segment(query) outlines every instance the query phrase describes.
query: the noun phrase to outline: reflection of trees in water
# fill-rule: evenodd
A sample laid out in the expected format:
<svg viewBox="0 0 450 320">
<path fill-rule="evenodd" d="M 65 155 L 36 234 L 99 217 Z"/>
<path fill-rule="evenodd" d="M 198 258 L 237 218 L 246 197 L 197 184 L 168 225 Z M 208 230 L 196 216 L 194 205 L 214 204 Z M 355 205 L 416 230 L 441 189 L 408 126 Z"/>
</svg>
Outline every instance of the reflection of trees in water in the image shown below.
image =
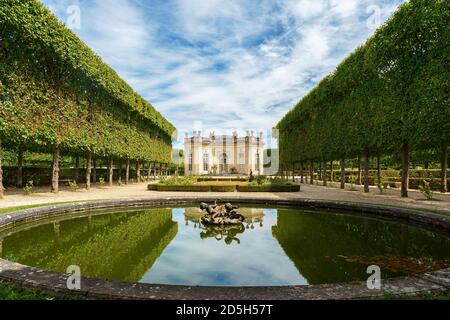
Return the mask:
<svg viewBox="0 0 450 320">
<path fill-rule="evenodd" d="M 121 213 L 81 218 L 43 225 L 16 233 L 4 239 L 4 256 L 9 259 L 33 266 L 54 271 L 65 272 L 69 265 L 79 265 L 83 276 L 114 280 L 137 281 L 148 271 L 177 233 L 178 229 L 177 223 L 172 220 L 172 209 L 152 209 L 152 210 L 128 213 Z"/>
<path fill-rule="evenodd" d="M 408 225 L 387 221 L 355 216 L 301 212 L 286 209 L 278 211 L 277 225 L 273 227 L 273 234 L 287 255 L 293 262 L 303 277 L 307 279 L 309 284 L 316 284 L 367 280 L 368 276 L 366 272 L 367 265 L 345 260 L 341 256 L 356 257 L 399 256 L 403 257 L 430 258 L 437 260 L 448 258 L 450 250 L 450 241 L 448 237 Z M 389 272 L 386 268 L 382 268 L 382 277 L 389 277 L 400 273 Z M 403 270 L 406 274 L 408 270 Z"/>
</svg>

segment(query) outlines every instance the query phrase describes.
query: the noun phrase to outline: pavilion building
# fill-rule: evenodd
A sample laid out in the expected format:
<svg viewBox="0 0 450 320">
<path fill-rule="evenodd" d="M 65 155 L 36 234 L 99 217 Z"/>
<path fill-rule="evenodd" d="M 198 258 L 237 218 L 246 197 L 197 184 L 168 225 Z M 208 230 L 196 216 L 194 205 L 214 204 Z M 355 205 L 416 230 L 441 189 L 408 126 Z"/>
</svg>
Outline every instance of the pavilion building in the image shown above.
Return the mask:
<svg viewBox="0 0 450 320">
<path fill-rule="evenodd" d="M 201 131 L 194 131 L 193 136 L 186 135 L 184 143 L 185 167 L 185 175 L 249 175 L 251 171 L 255 175 L 263 175 L 263 154 L 264 142 L 262 133 L 256 136 L 253 131 L 248 131 L 245 137 L 238 137 L 237 131 L 230 135 L 220 135 L 216 136 L 214 132 L 210 133 L 209 137 L 203 137 Z"/>
</svg>

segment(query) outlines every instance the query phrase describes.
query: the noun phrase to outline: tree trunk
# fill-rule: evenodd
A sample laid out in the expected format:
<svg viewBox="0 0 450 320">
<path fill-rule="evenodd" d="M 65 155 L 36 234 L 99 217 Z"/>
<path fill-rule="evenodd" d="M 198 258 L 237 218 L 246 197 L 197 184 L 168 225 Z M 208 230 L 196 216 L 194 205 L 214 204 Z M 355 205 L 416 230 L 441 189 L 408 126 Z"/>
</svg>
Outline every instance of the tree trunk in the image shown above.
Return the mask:
<svg viewBox="0 0 450 320">
<path fill-rule="evenodd" d="M 321 180 L 323 180 L 323 174 L 322 176 L 323 172 L 323 162 L 320 162 L 319 167 L 319 174 L 318 178 L 319 182 Z"/>
<path fill-rule="evenodd" d="M 369 152 L 367 148 L 364 152 L 364 191 L 365 193 L 369 193 L 370 192 L 369 183 Z"/>
<path fill-rule="evenodd" d="M 118 173 L 119 181 L 122 181 L 122 169 L 123 165 L 122 160 L 119 160 L 119 169 Z"/>
<path fill-rule="evenodd" d="M 448 192 L 447 182 L 448 170 L 448 146 L 444 146 L 442 150 L 441 170 L 441 192 L 444 193 Z"/>
<path fill-rule="evenodd" d="M 78 155 L 75 158 L 75 166 L 74 170 L 73 179 L 75 182 L 78 182 L 79 178 L 79 161 L 80 159 Z"/>
<path fill-rule="evenodd" d="M 127 159 L 126 164 L 125 180 L 125 182 L 126 186 L 127 185 L 129 184 L 130 170 L 130 161 L 131 160 Z"/>
<path fill-rule="evenodd" d="M 315 162 L 311 161 L 310 166 L 310 184 L 313 185 L 314 183 L 314 163 Z"/>
<path fill-rule="evenodd" d="M 151 162 L 148 162 L 148 168 L 147 175 L 146 179 L 148 183 L 150 181 L 151 173 L 151 166 L 152 166 Z"/>
<path fill-rule="evenodd" d="M 408 143 L 404 142 L 402 148 L 402 175 L 401 196 L 403 197 L 408 197 L 409 177 L 409 147 Z"/>
<path fill-rule="evenodd" d="M 2 161 L 3 153 L 1 143 L 1 138 L 0 140 L 0 199 L 3 199 L 4 197 L 3 177 Z"/>
<path fill-rule="evenodd" d="M 382 180 L 381 179 L 381 161 L 380 156 L 381 155 L 377 154 L 377 178 L 378 184 L 382 185 L 381 184 Z"/>
<path fill-rule="evenodd" d="M 111 156 L 108 160 L 108 177 L 109 175 L 108 179 L 109 185 L 111 188 L 113 185 L 113 160 Z"/>
<path fill-rule="evenodd" d="M 19 146 L 18 153 L 17 174 L 17 181 L 16 185 L 18 188 L 22 188 L 23 186 L 23 153 L 24 155 L 23 148 Z"/>
<path fill-rule="evenodd" d="M 358 172 L 357 183 L 358 185 L 362 185 L 362 177 L 361 170 L 362 172 L 361 156 L 358 156 Z"/>
<path fill-rule="evenodd" d="M 53 155 L 52 174 L 52 181 L 51 192 L 54 193 L 58 193 L 59 191 L 59 171 L 60 171 L 59 167 L 60 155 L 60 151 L 59 147 L 55 147 L 53 151 Z"/>
<path fill-rule="evenodd" d="M 295 163 L 293 163 L 292 168 L 292 181 L 295 182 Z"/>
<path fill-rule="evenodd" d="M 326 170 L 327 172 L 326 167 L 326 163 L 324 160 L 322 163 L 323 173 L 322 177 L 323 181 L 323 186 L 327 186 L 327 177 Z"/>
<path fill-rule="evenodd" d="M 136 161 L 136 182 L 139 183 L 140 181 L 140 174 L 141 176 L 140 167 L 140 161 L 138 161 L 140 160 Z"/>
<path fill-rule="evenodd" d="M 153 169 L 153 179 L 155 182 L 156 178 L 156 172 L 157 168 L 157 164 L 155 161 Z"/>
<path fill-rule="evenodd" d="M 96 159 L 97 158 L 93 157 L 93 168 L 92 172 L 93 176 L 92 179 L 95 184 L 97 181 L 97 173 L 96 168 L 97 166 Z"/>
<path fill-rule="evenodd" d="M 330 182 L 333 182 L 334 180 L 334 161 L 331 161 L 330 164 Z"/>
<path fill-rule="evenodd" d="M 304 181 L 304 163 L 303 161 L 301 162 L 300 173 L 301 182 L 303 185 Z"/>
<path fill-rule="evenodd" d="M 346 178 L 345 171 L 345 158 L 342 158 L 340 164 L 341 173 L 340 174 L 340 180 L 341 184 L 340 187 L 341 189 L 345 189 Z"/>
<path fill-rule="evenodd" d="M 86 190 L 90 190 L 91 186 L 91 180 L 92 162 L 92 153 L 90 152 L 87 153 L 86 162 Z"/>
</svg>

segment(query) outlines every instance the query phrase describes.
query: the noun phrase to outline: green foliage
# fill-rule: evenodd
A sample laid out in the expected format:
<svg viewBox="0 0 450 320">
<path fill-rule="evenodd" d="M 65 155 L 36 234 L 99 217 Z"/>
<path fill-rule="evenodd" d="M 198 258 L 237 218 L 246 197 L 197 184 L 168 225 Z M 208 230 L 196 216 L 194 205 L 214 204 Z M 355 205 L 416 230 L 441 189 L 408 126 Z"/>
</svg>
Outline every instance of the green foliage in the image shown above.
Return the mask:
<svg viewBox="0 0 450 320">
<path fill-rule="evenodd" d="M 102 175 L 100 178 L 99 176 L 99 184 L 100 186 L 104 186 L 105 184 L 105 179 Z"/>
<path fill-rule="evenodd" d="M 420 186 L 420 190 L 421 192 L 427 200 L 432 200 L 433 198 L 433 191 L 431 190 L 429 182 L 425 181 L 424 181 L 423 185 Z"/>
<path fill-rule="evenodd" d="M 350 189 L 351 191 L 355 191 L 356 190 L 355 188 L 356 178 L 357 180 L 356 176 L 352 175 L 349 177 Z"/>
<path fill-rule="evenodd" d="M 107 156 L 137 160 L 146 160 L 167 163 L 171 162 L 171 135 L 175 128 L 127 84 L 71 31 L 64 27 L 53 14 L 36 0 L 3 0 L 0 9 L 0 90 L 0 136 L 3 136 L 7 148 L 20 144 L 24 145 L 30 150 L 49 151 L 56 145 L 69 152 L 83 154 L 88 150 L 98 157 Z"/>
<path fill-rule="evenodd" d="M 68 184 L 72 191 L 76 191 L 80 188 L 79 187 L 76 181 L 72 180 L 68 180 Z"/>
<path fill-rule="evenodd" d="M 36 300 L 53 300 L 54 298 L 47 295 L 43 295 L 35 290 L 25 290 L 16 285 L 12 285 L 0 282 L 0 300 L 23 300 L 27 301 Z"/>
<path fill-rule="evenodd" d="M 29 195 L 31 194 L 34 187 L 34 182 L 35 181 L 31 180 L 26 183 L 25 187 L 23 187 L 23 191 L 25 195 Z"/>
<path fill-rule="evenodd" d="M 161 184 L 168 186 L 180 185 L 183 186 L 189 186 L 193 185 L 196 181 L 196 180 L 189 176 L 184 176 L 186 177 L 178 177 L 164 178 L 166 177 L 161 178 L 160 183 Z"/>
<path fill-rule="evenodd" d="M 384 192 L 389 186 L 389 184 L 385 182 L 379 181 L 377 184 L 377 186 L 379 190 L 380 194 L 384 194 Z"/>
<path fill-rule="evenodd" d="M 448 57 L 450 2 L 441 0 L 412 0 L 403 4 L 390 20 L 378 30 L 364 45 L 360 47 L 341 63 L 334 72 L 326 77 L 283 118 L 276 127 L 280 130 L 280 161 L 283 167 L 289 168 L 293 162 L 332 160 L 359 156 L 367 148 L 370 153 L 389 154 L 399 152 L 403 143 L 408 143 L 414 150 L 427 150 L 450 144 L 450 112 L 448 96 L 448 89 L 450 85 Z"/>
<path fill-rule="evenodd" d="M 300 185 L 291 185 L 287 184 L 283 185 L 259 185 L 250 183 L 247 185 L 175 185 L 153 184 L 148 184 L 148 190 L 153 191 L 164 191 L 187 192 L 236 192 L 234 191 L 243 192 L 300 192 Z"/>
</svg>

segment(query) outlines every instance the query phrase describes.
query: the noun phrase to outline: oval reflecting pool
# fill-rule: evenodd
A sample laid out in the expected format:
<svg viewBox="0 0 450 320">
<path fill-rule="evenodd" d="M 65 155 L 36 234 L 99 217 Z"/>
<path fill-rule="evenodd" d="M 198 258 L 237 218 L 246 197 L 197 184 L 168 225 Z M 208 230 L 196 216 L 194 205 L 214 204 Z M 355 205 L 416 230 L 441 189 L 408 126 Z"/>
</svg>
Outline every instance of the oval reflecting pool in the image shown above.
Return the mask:
<svg viewBox="0 0 450 320">
<path fill-rule="evenodd" d="M 357 281 L 364 281 L 368 278 L 367 267 L 371 265 L 379 265 L 383 278 L 418 273 L 440 269 L 450 266 L 450 238 L 448 234 L 437 233 L 408 224 L 357 215 L 325 213 L 287 208 L 242 208 L 238 211 L 247 218 L 242 225 L 230 227 L 205 227 L 199 221 L 202 212 L 196 208 L 152 208 L 143 210 L 107 212 L 92 211 L 76 217 L 60 217 L 56 219 L 28 224 L 0 233 L 0 257 L 23 264 L 53 271 L 65 272 L 70 265 L 80 266 L 82 276 L 103 279 L 159 284 L 216 286 L 250 286 L 301 285 Z"/>
</svg>

